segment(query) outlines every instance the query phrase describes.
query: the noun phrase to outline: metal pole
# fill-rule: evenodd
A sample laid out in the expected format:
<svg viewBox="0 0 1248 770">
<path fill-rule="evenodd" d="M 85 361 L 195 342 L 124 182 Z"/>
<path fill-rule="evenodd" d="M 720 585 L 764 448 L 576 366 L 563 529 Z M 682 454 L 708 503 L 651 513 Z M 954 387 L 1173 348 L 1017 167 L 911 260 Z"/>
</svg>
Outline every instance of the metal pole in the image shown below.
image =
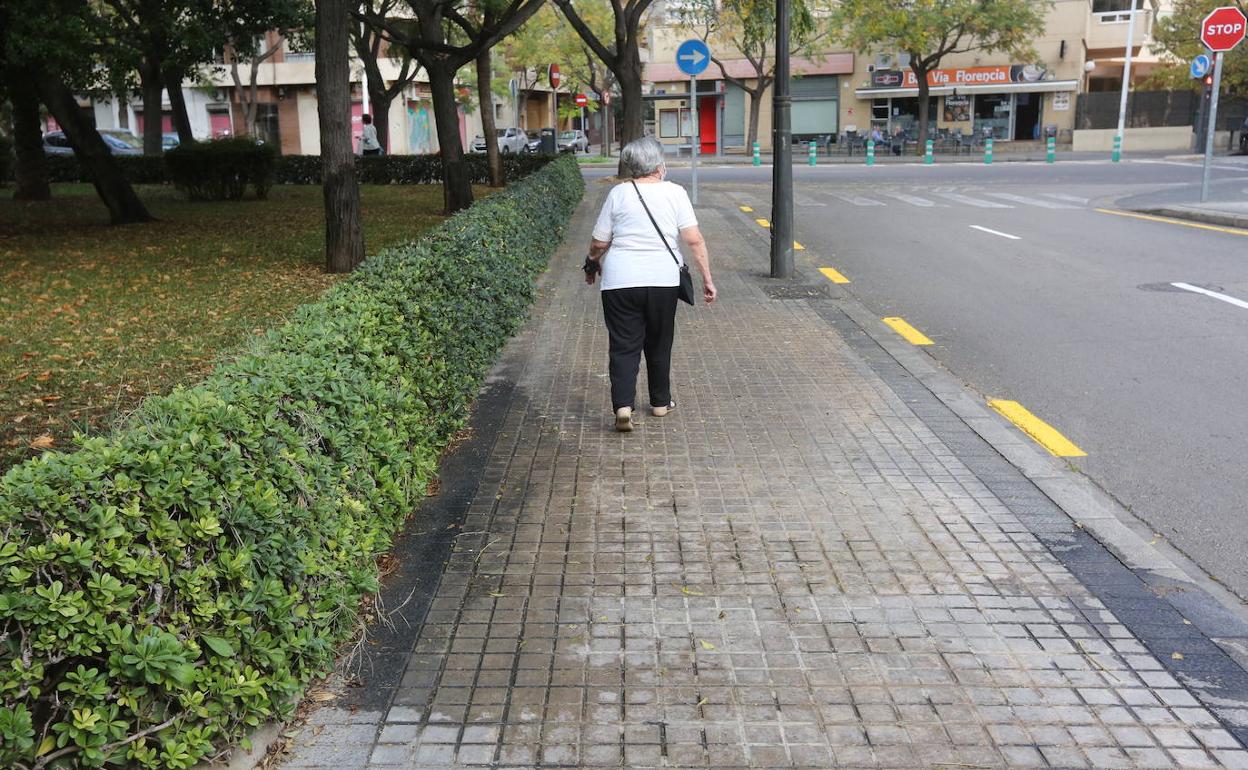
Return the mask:
<svg viewBox="0 0 1248 770">
<path fill-rule="evenodd" d="M 1204 158 L 1200 199 L 1202 203 L 1207 201 L 1210 181 L 1211 162 L 1216 124 L 1216 119 L 1223 60 L 1224 56 L 1223 52 L 1215 52 L 1214 77 L 1210 100 L 1204 152 Z"/>
<path fill-rule="evenodd" d="M 1125 126 L 1130 80 L 1136 13 L 1140 0 L 1130 0 L 1132 4 L 1129 14 L 1128 37 L 1125 49 L 1125 55 L 1122 86 L 1120 100 L 1120 108 L 1117 129 L 1117 148 L 1111 158 L 1113 162 L 1119 162 L 1121 155 L 1121 149 L 1125 133 Z"/>
<path fill-rule="evenodd" d="M 776 0 L 776 54 L 773 99 L 773 175 L 771 241 L 771 278 L 790 278 L 794 272 L 793 241 L 793 181 L 791 133 L 790 64 L 790 0 Z"/>
<path fill-rule="evenodd" d="M 696 76 L 690 76 L 690 134 L 692 178 L 692 187 L 691 202 L 696 205 L 698 201 L 697 161 L 700 148 L 700 130 L 698 124 L 697 109 Z"/>
</svg>

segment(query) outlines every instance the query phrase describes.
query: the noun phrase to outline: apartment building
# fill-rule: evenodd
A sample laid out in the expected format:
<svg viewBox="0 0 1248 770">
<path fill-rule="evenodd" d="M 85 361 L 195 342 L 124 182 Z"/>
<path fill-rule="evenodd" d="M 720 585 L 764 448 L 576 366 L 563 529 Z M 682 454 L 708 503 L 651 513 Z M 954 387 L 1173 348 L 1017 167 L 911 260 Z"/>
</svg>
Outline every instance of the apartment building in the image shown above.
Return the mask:
<svg viewBox="0 0 1248 770">
<path fill-rule="evenodd" d="M 265 37 L 265 49 L 275 49 L 254 71 L 255 134 L 277 147 L 282 154 L 319 154 L 320 142 L 315 83 L 315 54 L 311 51 L 300 50 L 274 32 Z M 183 82 L 182 87 L 194 136 L 200 140 L 247 133 L 246 106 L 252 99 L 252 66 L 244 62 L 237 67 L 242 89 L 236 86 L 230 65 L 221 63 L 203 69 L 194 80 Z M 390 154 L 436 153 L 438 145 L 429 86 L 423 71 L 391 103 L 388 117 Z M 494 98 L 495 122 L 500 127 L 518 125 L 535 129 L 552 124 L 551 89 L 537 78 L 519 79 L 510 99 Z M 114 98 L 83 100 L 99 128 L 120 128 L 141 135 L 143 128 L 143 106 L 141 100 L 123 102 Z M 475 78 L 464 83 L 463 100 L 458 110 L 460 141 L 465 148 L 482 131 L 480 112 L 476 109 L 475 76 L 469 66 L 463 76 Z M 351 61 L 352 110 L 355 133 L 358 137 L 363 113 L 370 112 L 363 65 L 357 58 Z M 401 61 L 383 58 L 380 62 L 381 75 L 390 83 L 399 77 Z M 173 132 L 171 109 L 166 91 L 162 108 L 164 132 Z"/>
<path fill-rule="evenodd" d="M 1056 0 L 1047 13 L 1045 32 L 1034 40 L 1035 61 L 1016 60 L 1007 54 L 975 52 L 950 56 L 929 77 L 930 94 L 929 117 L 931 129 L 970 137 L 991 135 L 997 142 L 1036 141 L 1053 132 L 1064 142 L 1072 139 L 1078 93 L 1117 90 L 1121 87 L 1131 0 Z M 817 56 L 793 58 L 792 127 L 795 141 L 838 142 L 848 135 L 869 135 L 875 128 L 887 137 L 898 130 L 914 132 L 918 118 L 918 88 L 904 53 L 890 50 L 855 52 L 830 47 Z M 650 60 L 645 69 L 653 107 L 650 127 L 655 136 L 675 153 L 690 146 L 690 135 L 696 135 L 702 154 L 745 151 L 749 100 L 745 91 L 729 82 L 713 64 L 697 82 L 697 128 L 690 126 L 688 77 L 680 73 L 675 61 L 675 48 L 692 34 L 668 18 L 655 18 L 650 31 Z M 1170 0 L 1134 0 L 1138 3 L 1133 41 L 1132 88 L 1137 87 L 1160 63 L 1159 54 L 1150 47 L 1152 26 L 1159 14 L 1170 12 Z M 753 70 L 737 51 L 716 51 L 729 73 L 753 86 Z M 762 101 L 758 138 L 762 148 L 770 148 L 771 89 Z"/>
</svg>

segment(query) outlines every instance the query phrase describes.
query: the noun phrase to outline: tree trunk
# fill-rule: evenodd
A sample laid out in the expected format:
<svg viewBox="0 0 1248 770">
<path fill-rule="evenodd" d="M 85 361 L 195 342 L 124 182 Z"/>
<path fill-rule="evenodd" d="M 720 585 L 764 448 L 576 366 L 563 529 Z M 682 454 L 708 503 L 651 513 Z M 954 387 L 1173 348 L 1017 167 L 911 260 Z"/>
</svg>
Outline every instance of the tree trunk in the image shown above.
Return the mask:
<svg viewBox="0 0 1248 770">
<path fill-rule="evenodd" d="M 108 147 L 88 118 L 83 113 L 72 90 L 55 75 L 41 71 L 37 65 L 31 68 L 35 76 L 35 84 L 42 100 L 61 127 L 74 149 L 76 157 L 90 175 L 96 191 L 109 210 L 111 222 L 116 225 L 151 221 L 153 219 L 126 179 Z"/>
<path fill-rule="evenodd" d="M 622 107 L 622 119 L 619 126 L 621 147 L 644 135 L 644 105 L 642 95 L 642 81 L 639 57 L 635 45 L 624 47 L 619 53 L 616 67 L 613 71 L 620 87 Z"/>
<path fill-rule="evenodd" d="M 918 129 L 916 151 L 921 154 L 925 151 L 928 129 L 930 99 L 929 95 L 930 87 L 927 76 L 927 70 L 916 64 L 913 57 L 911 63 L 911 68 L 916 77 L 918 90 L 918 119 L 919 125 Z"/>
<path fill-rule="evenodd" d="M 167 67 L 162 73 L 171 104 L 173 125 L 178 135 L 180 144 L 189 144 L 195 141 L 192 130 L 182 84 L 185 78 L 185 73 L 174 68 Z"/>
<path fill-rule="evenodd" d="M 486 48 L 476 57 L 476 69 L 483 133 L 485 140 L 487 158 L 490 174 L 490 186 L 496 188 L 504 186 L 502 162 L 496 132 L 491 84 L 492 80 L 492 73 L 490 49 Z"/>
<path fill-rule="evenodd" d="M 747 140 L 747 150 L 751 152 L 755 143 L 758 139 L 760 119 L 762 108 L 762 98 L 764 89 L 756 86 L 754 90 L 746 90 L 750 98 L 749 110 L 750 108 L 749 124 Z"/>
<path fill-rule="evenodd" d="M 163 124 L 162 105 L 163 86 L 159 68 L 149 57 L 139 66 L 139 71 L 144 102 L 143 109 L 144 124 L 143 131 L 143 153 L 147 156 L 160 156 L 163 150 L 162 145 Z"/>
<path fill-rule="evenodd" d="M 39 122 L 39 98 L 28 77 L 24 73 L 8 77 L 8 88 L 12 107 L 16 189 L 13 197 L 17 200 L 49 200 L 51 196 L 47 165 Z"/>
<path fill-rule="evenodd" d="M 454 71 L 442 66 L 426 67 L 429 79 L 440 155 L 442 159 L 445 213 L 450 214 L 470 206 L 473 201 L 473 197 L 468 169 L 463 156 L 463 148 L 459 132 L 457 106 L 454 90 Z"/>
<path fill-rule="evenodd" d="M 379 143 L 386 153 L 390 153 L 389 138 L 389 128 L 388 115 L 390 107 L 394 98 L 394 94 L 387 93 L 385 89 L 374 89 L 371 85 L 375 82 L 370 76 L 369 81 L 369 97 L 370 107 L 373 124 L 376 129 Z"/>
<path fill-rule="evenodd" d="M 364 249 L 359 190 L 352 144 L 349 57 L 349 14 L 352 0 L 316 0 L 316 52 L 315 69 L 322 164 L 322 182 L 326 221 L 326 270 L 333 273 L 348 273 L 364 260 Z"/>
</svg>

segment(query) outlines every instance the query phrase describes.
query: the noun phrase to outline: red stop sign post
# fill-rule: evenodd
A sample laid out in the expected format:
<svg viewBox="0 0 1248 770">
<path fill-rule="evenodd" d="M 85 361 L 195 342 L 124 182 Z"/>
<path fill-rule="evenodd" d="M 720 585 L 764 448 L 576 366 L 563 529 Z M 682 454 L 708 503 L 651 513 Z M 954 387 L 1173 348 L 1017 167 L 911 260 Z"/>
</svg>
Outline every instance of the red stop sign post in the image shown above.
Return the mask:
<svg viewBox="0 0 1248 770">
<path fill-rule="evenodd" d="M 1215 56 L 1213 79 L 1205 147 L 1205 153 L 1200 201 L 1207 201 L 1210 173 L 1210 168 L 1224 53 L 1233 49 L 1244 39 L 1248 21 L 1242 11 L 1233 6 L 1216 8 L 1205 17 L 1201 24 L 1200 38 L 1202 42 Z"/>
</svg>

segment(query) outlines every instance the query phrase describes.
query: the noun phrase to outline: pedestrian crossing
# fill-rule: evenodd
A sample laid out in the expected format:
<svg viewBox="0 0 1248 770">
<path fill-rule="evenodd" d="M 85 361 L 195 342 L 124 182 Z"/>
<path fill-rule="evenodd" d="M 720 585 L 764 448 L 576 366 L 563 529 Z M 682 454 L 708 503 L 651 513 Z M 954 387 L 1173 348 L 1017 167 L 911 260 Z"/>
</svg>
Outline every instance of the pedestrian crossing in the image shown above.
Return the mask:
<svg viewBox="0 0 1248 770">
<path fill-rule="evenodd" d="M 876 188 L 860 191 L 851 188 L 794 190 L 794 205 L 799 208 L 809 208 L 848 205 L 866 208 L 893 206 L 907 206 L 927 209 L 961 207 L 998 210 L 1021 208 L 1036 208 L 1052 210 L 1076 210 L 1088 207 L 1092 199 L 1067 193 L 1041 193 L 1027 194 L 990 190 L 980 187 L 969 188 L 951 187 L 916 187 L 909 188 Z"/>
</svg>

